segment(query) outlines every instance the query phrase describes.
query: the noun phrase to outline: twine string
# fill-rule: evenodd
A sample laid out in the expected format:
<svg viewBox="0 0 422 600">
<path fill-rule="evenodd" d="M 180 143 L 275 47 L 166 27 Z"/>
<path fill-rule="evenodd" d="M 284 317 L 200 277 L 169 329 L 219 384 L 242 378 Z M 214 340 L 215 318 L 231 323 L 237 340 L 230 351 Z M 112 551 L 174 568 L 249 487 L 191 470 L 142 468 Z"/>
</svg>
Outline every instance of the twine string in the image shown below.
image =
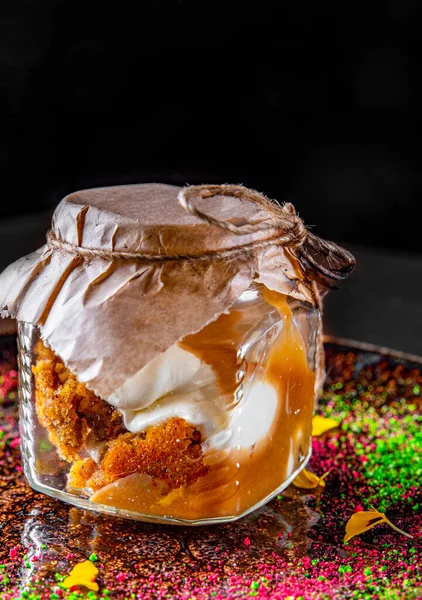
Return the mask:
<svg viewBox="0 0 422 600">
<path fill-rule="evenodd" d="M 203 185 L 184 188 L 178 193 L 178 200 L 180 204 L 186 211 L 202 220 L 238 235 L 244 235 L 266 230 L 276 232 L 284 239 L 284 244 L 293 247 L 302 245 L 307 236 L 307 229 L 302 220 L 298 217 L 292 204 L 287 203 L 282 206 L 258 192 L 239 185 Z M 217 219 L 195 207 L 192 200 L 194 197 L 201 198 L 210 198 L 218 195 L 234 197 L 254 203 L 264 210 L 271 217 L 259 222 L 238 226 L 230 222 Z"/>
</svg>

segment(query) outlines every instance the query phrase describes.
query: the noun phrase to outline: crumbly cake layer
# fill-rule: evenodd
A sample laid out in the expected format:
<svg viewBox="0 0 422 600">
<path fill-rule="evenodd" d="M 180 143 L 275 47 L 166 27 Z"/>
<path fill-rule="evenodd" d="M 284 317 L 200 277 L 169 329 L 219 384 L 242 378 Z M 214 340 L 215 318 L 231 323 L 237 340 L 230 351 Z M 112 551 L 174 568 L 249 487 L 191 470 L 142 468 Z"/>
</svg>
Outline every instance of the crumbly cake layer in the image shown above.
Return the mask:
<svg viewBox="0 0 422 600">
<path fill-rule="evenodd" d="M 208 472 L 204 464 L 200 431 L 183 419 L 175 417 L 135 435 L 125 429 L 120 413 L 78 381 L 55 353 L 40 341 L 35 346 L 36 361 L 33 369 L 36 393 L 36 410 L 40 423 L 47 429 L 50 441 L 55 445 L 60 456 L 72 464 L 69 476 L 69 488 L 95 491 L 112 482 L 133 473 L 145 474 L 166 484 L 167 489 L 174 489 L 192 483 Z M 97 461 L 87 456 L 89 448 L 97 447 Z"/>
<path fill-rule="evenodd" d="M 88 434 L 92 432 L 92 443 L 100 442 L 114 438 L 125 431 L 122 418 L 119 412 L 97 396 L 82 383 L 77 380 L 74 374 L 69 371 L 57 355 L 39 340 L 35 347 L 36 362 L 32 370 L 35 378 L 36 400 L 36 408 L 39 421 L 48 430 L 50 441 L 56 446 L 60 456 L 70 462 L 78 459 L 87 439 Z"/>
<path fill-rule="evenodd" d="M 90 458 L 74 463 L 69 478 L 69 486 L 79 488 L 86 488 L 96 491 L 104 486 L 132 473 L 141 473 L 165 483 L 169 489 L 175 489 L 192 483 L 207 473 L 207 468 L 203 463 L 203 457 L 200 432 L 183 419 L 176 417 L 170 419 L 163 424 L 150 427 L 146 432 L 139 434 L 126 433 L 109 442 L 99 465 Z"/>
</svg>

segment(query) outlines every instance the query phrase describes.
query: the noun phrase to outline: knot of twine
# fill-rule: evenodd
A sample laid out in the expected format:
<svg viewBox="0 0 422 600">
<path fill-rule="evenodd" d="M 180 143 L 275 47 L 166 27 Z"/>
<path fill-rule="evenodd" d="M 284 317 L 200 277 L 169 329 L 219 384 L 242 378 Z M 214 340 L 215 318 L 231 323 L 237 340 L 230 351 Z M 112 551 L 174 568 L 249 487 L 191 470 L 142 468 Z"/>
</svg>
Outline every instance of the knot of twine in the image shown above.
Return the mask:
<svg viewBox="0 0 422 600">
<path fill-rule="evenodd" d="M 49 248 L 64 251 L 79 257 L 88 259 L 97 258 L 121 261 L 137 261 L 155 263 L 186 260 L 193 261 L 232 257 L 245 255 L 254 249 L 277 245 L 288 248 L 301 264 L 305 271 L 309 269 L 331 279 L 343 279 L 355 268 L 355 258 L 347 251 L 336 244 L 317 237 L 309 231 L 291 203 L 281 205 L 258 192 L 240 185 L 200 185 L 183 188 L 178 194 L 178 202 L 185 210 L 203 221 L 237 235 L 246 235 L 264 231 L 268 235 L 263 239 L 222 250 L 206 252 L 199 255 L 180 254 L 174 255 L 156 255 L 140 252 L 130 252 L 78 246 L 57 237 L 52 229 L 47 233 L 47 244 Z M 251 202 L 262 208 L 267 214 L 262 220 L 238 226 L 231 222 L 218 219 L 196 208 L 193 202 L 194 198 L 211 198 L 218 195 L 233 197 Z"/>
<path fill-rule="evenodd" d="M 245 235 L 263 231 L 277 236 L 277 244 L 293 248 L 302 246 L 308 237 L 309 231 L 296 213 L 295 209 L 291 203 L 279 204 L 256 191 L 240 185 L 229 185 L 206 185 L 192 186 L 182 189 L 178 194 L 178 200 L 180 204 L 186 211 L 202 220 L 226 230 L 236 235 Z M 270 218 L 266 217 L 261 221 L 238 226 L 228 221 L 219 220 L 193 206 L 193 198 L 210 198 L 216 195 L 234 197 L 256 204 L 269 214 Z M 274 243 L 272 236 L 265 241 Z"/>
</svg>

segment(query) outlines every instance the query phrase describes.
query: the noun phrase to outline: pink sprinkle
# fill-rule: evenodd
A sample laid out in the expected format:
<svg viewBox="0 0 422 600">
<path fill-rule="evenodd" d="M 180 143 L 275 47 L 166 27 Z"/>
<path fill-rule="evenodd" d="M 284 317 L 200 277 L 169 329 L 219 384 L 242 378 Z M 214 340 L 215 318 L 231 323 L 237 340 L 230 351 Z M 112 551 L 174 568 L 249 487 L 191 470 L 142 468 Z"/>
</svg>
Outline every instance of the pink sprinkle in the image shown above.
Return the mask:
<svg viewBox="0 0 422 600">
<path fill-rule="evenodd" d="M 69 553 L 65 558 L 66 560 L 70 560 L 74 558 L 74 554 L 73 553 Z"/>
<path fill-rule="evenodd" d="M 359 512 L 364 510 L 363 506 L 359 504 L 360 505 L 356 505 L 355 510 L 355 512 Z"/>
<path fill-rule="evenodd" d="M 17 551 L 18 551 L 16 547 L 14 548 L 13 548 L 9 551 L 9 555 L 11 559 L 15 559 L 17 556 Z"/>
<path fill-rule="evenodd" d="M 249 546 L 250 544 L 251 543 L 249 538 L 247 536 L 244 540 L 244 544 L 245 546 Z"/>
<path fill-rule="evenodd" d="M 361 455 L 360 457 L 360 461 L 364 463 L 365 463 L 369 460 L 368 459 L 365 455 Z"/>
<path fill-rule="evenodd" d="M 11 448 L 15 448 L 15 447 L 19 446 L 20 442 L 20 438 L 18 436 L 11 441 L 10 446 Z"/>
<path fill-rule="evenodd" d="M 119 572 L 116 576 L 117 581 L 120 583 L 124 582 L 127 578 L 127 574 L 122 572 Z"/>
<path fill-rule="evenodd" d="M 216 553 L 220 552 L 220 547 L 218 546 L 216 546 L 215 551 Z"/>
<path fill-rule="evenodd" d="M 35 555 L 34 555 L 31 560 L 33 562 L 38 562 L 38 557 Z"/>
</svg>

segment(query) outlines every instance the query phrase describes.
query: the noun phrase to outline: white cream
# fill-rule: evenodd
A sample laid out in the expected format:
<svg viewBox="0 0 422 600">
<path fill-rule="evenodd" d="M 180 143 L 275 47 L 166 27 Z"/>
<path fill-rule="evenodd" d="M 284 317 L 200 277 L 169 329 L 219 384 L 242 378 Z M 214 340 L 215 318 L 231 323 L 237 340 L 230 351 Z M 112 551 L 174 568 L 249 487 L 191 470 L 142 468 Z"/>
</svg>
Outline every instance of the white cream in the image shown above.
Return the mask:
<svg viewBox="0 0 422 600">
<path fill-rule="evenodd" d="M 208 448 L 222 449 L 227 448 L 250 448 L 269 433 L 276 414 L 278 401 L 276 392 L 272 386 L 261 381 L 253 382 L 246 394 L 229 413 L 221 410 L 220 399 L 215 376 L 210 366 L 202 362 L 193 354 L 181 348 L 176 344 L 148 364 L 111 395 L 107 401 L 121 411 L 126 427 L 131 432 L 138 433 L 153 425 L 164 422 L 168 419 L 175 416 L 181 417 L 198 428 L 204 440 L 204 450 Z"/>
<path fill-rule="evenodd" d="M 115 408 L 138 410 L 148 407 L 157 400 L 185 386 L 193 386 L 197 388 L 216 380 L 211 368 L 203 363 L 193 354 L 181 348 L 176 343 L 150 362 L 106 399 Z"/>
</svg>

